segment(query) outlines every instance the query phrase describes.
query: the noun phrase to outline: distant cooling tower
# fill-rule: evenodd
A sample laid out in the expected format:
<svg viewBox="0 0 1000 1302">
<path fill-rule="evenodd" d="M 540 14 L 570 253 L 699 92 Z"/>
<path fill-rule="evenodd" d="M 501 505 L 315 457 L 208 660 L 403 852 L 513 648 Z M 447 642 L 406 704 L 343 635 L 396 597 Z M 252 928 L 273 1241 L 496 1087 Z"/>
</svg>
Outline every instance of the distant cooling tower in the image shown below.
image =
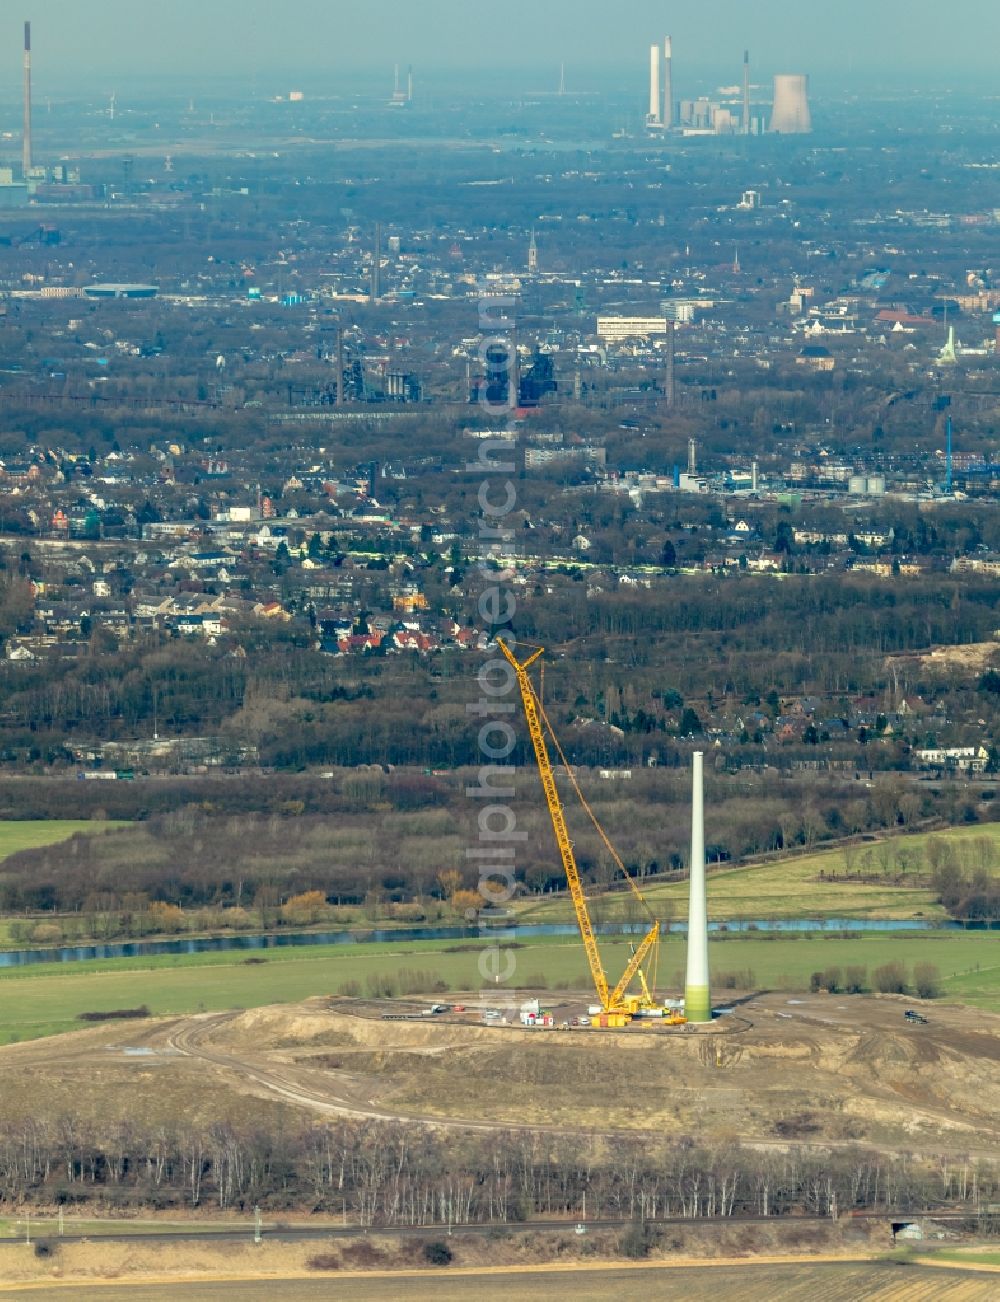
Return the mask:
<svg viewBox="0 0 1000 1302">
<path fill-rule="evenodd" d="M 801 134 L 810 132 L 812 128 L 811 117 L 808 100 L 808 77 L 804 75 L 785 75 L 775 75 L 774 82 L 774 102 L 770 128 L 772 132 L 783 134 Z"/>
</svg>

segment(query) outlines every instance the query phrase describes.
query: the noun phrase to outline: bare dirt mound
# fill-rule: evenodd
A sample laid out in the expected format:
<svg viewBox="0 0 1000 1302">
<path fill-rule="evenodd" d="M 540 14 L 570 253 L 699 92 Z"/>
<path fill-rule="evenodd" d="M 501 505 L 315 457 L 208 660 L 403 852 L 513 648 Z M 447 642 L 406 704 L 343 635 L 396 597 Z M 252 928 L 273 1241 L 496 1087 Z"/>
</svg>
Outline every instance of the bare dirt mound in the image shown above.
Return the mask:
<svg viewBox="0 0 1000 1302">
<path fill-rule="evenodd" d="M 781 1137 L 839 1144 L 861 1141 L 887 1147 L 933 1144 L 938 1136 L 964 1134 L 971 1145 L 1000 1149 L 995 1120 L 1000 1089 L 996 1063 L 1000 1040 L 1000 1020 L 966 1010 L 941 1010 L 932 1026 L 910 1027 L 902 1021 L 903 1001 L 855 998 L 843 1006 L 826 996 L 796 1000 L 772 996 L 745 1004 L 748 1021 L 716 1022 L 713 1032 L 550 1033 L 421 1017 L 414 1005 L 376 1006 L 413 1020 L 385 1020 L 374 1005 L 336 1002 L 288 1010 L 258 1010 L 232 1017 L 213 1042 L 237 1051 L 249 1038 L 272 1059 L 340 1099 L 364 1100 L 384 1114 L 479 1124 L 485 1114 L 497 1125 L 599 1130 L 608 1128 L 608 1097 L 615 1098 L 614 1129 L 698 1129 L 708 1122 L 720 1133 L 747 1140 Z"/>
<path fill-rule="evenodd" d="M 863 1037 L 849 1055 L 849 1061 L 862 1069 L 868 1068 L 874 1076 L 881 1076 L 885 1070 L 908 1069 L 921 1060 L 927 1061 L 927 1047 L 906 1041 L 900 1037 L 884 1034 L 871 1034 Z M 934 1050 L 934 1059 L 940 1056 Z"/>
<path fill-rule="evenodd" d="M 473 1013 L 423 1016 L 418 1005 L 314 999 L 298 1005 L 166 1019 L 137 1028 L 109 1027 L 0 1051 L 0 1082 L 12 1110 L 42 1108 L 55 1119 L 74 1110 L 109 1118 L 127 1115 L 137 1087 L 143 1091 L 147 1110 L 168 1122 L 172 1116 L 206 1120 L 238 1114 L 252 1098 L 255 1113 L 398 1118 L 455 1126 L 537 1128 L 556 1132 L 661 1131 L 714 1134 L 747 1143 L 806 1142 L 831 1145 L 863 1143 L 888 1150 L 953 1151 L 1000 1155 L 1000 1017 L 936 1004 L 927 1026 L 904 1023 L 905 999 L 816 996 L 794 999 L 775 994 L 750 999 L 736 1015 L 704 1028 L 540 1031 L 472 1022 Z M 40 1103 L 36 1085 L 41 1072 L 48 1087 Z"/>
</svg>

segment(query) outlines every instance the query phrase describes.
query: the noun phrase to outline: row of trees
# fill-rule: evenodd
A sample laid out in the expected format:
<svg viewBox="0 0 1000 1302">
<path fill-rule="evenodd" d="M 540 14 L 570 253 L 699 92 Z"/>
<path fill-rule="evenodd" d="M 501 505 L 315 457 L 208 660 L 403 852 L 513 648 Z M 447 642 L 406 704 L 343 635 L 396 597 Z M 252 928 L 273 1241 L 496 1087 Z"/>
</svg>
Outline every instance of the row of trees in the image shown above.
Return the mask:
<svg viewBox="0 0 1000 1302">
<path fill-rule="evenodd" d="M 908 979 L 906 965 L 897 960 L 876 967 L 870 979 L 865 965 L 849 965 L 844 969 L 835 965 L 811 973 L 810 988 L 813 992 L 824 990 L 830 993 L 862 994 L 874 990 L 881 993 L 914 994 L 923 999 L 934 999 L 942 993 L 939 969 L 929 962 L 918 962 L 913 965 L 912 980 Z"/>
<path fill-rule="evenodd" d="M 388 918 L 416 922 L 459 916 L 480 905 L 477 870 L 464 851 L 478 840 L 477 811 L 463 791 L 478 780 L 472 771 L 457 771 L 451 779 L 374 772 L 314 780 L 270 779 L 208 783 L 200 801 L 100 835 L 76 834 L 65 842 L 13 853 L 0 866 L 0 910 L 9 913 L 59 915 L 63 936 L 104 938 L 172 930 L 264 927 L 327 921 L 340 923 Z M 904 795 L 878 782 L 870 790 L 858 784 L 746 774 L 735 792 L 724 774 L 712 772 L 707 785 L 712 811 L 710 860 L 729 863 L 785 846 L 817 844 L 825 838 L 898 825 Z M 589 800 L 632 875 L 639 879 L 683 874 L 689 850 L 689 777 L 686 769 L 637 771 L 627 784 L 584 777 Z M 516 775 L 512 808 L 520 841 L 512 868 L 521 891 L 538 896 L 567 889 L 534 773 Z M 932 876 L 921 855 L 901 849 L 886 858 L 885 884 L 936 885 L 946 907 L 969 919 L 995 916 L 996 870 L 990 864 L 965 874 L 946 860 Z M 594 893 L 612 889 L 621 873 L 578 808 L 566 811 L 582 876 Z M 50 783 L 74 795 L 83 787 L 154 797 L 161 807 L 187 795 L 189 783 Z M 849 845 L 844 854 L 845 878 L 870 877 L 882 856 L 882 845 L 859 852 Z M 630 896 L 608 896 L 609 917 L 619 917 Z M 268 816 L 246 811 L 256 797 L 277 807 Z M 928 811 L 947 815 L 946 802 L 928 800 Z M 25 921 L 23 939 L 42 940 Z"/>
<path fill-rule="evenodd" d="M 959 1157 L 931 1165 L 909 1157 L 891 1158 L 859 1147 L 821 1155 L 805 1151 L 763 1152 L 724 1142 L 708 1145 L 686 1138 L 608 1135 L 599 1144 L 588 1135 L 557 1136 L 515 1132 L 441 1134 L 406 1124 L 345 1120 L 332 1125 L 262 1128 L 217 1122 L 208 1127 L 152 1125 L 136 1119 L 97 1126 L 66 1115 L 50 1123 L 6 1118 L 0 1125 L 0 1202 L 12 1207 L 25 1203 L 94 1206 L 104 1209 L 214 1206 L 224 1210 L 295 1209 L 340 1213 L 363 1226 L 467 1222 L 510 1224 L 539 1216 L 578 1216 L 585 1202 L 590 1218 L 642 1219 L 849 1214 L 853 1210 L 910 1210 L 942 1204 L 988 1204 L 1000 1191 L 1000 1172 L 993 1166 Z"/>
<path fill-rule="evenodd" d="M 977 838 L 971 842 L 954 847 L 932 838 L 927 843 L 927 857 L 931 872 L 931 881 L 941 903 L 953 917 L 968 921 L 1000 920 L 1000 874 L 997 870 L 996 844 L 987 838 Z"/>
</svg>

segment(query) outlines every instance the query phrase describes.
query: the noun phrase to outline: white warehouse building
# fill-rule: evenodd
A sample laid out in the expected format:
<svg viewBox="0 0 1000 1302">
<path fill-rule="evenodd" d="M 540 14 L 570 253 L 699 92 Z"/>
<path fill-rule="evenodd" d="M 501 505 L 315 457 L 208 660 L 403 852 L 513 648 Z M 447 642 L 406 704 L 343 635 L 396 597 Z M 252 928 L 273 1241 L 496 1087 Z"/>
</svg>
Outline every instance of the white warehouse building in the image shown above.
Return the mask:
<svg viewBox="0 0 1000 1302">
<path fill-rule="evenodd" d="M 597 335 L 606 342 L 620 342 L 627 339 L 666 335 L 668 327 L 667 317 L 663 316 L 651 317 L 601 315 L 597 316 Z"/>
</svg>

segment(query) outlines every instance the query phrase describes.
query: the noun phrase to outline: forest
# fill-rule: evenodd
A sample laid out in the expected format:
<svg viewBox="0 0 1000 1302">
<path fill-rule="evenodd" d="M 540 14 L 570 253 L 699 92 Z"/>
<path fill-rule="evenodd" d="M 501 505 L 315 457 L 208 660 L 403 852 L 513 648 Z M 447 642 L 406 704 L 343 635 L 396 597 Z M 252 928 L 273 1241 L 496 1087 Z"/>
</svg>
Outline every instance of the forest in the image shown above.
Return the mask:
<svg viewBox="0 0 1000 1302">
<path fill-rule="evenodd" d="M 577 573 L 549 575 L 521 598 L 509 634 L 547 647 L 556 661 L 545 680 L 549 709 L 575 763 L 603 765 L 641 763 L 654 744 L 666 762 L 675 762 L 684 705 L 705 733 L 726 733 L 727 752 L 753 744 L 755 728 L 738 728 L 735 721 L 760 708 L 775 718 L 784 702 L 803 694 L 818 698 L 823 716 L 849 721 L 858 699 L 889 713 L 905 698 L 923 700 L 909 728 L 886 744 L 868 745 L 855 729 L 838 738 L 836 755 L 864 768 L 907 768 L 909 747 L 930 744 L 921 715 L 942 716 L 953 733 L 975 720 L 977 737 L 1000 732 L 998 679 L 936 669 L 920 655 L 933 647 L 990 642 L 999 620 L 1000 581 L 972 576 L 929 576 L 893 586 L 867 576 L 673 576 L 639 589 L 604 590 Z M 446 649 L 426 657 L 379 652 L 339 657 L 321 652 L 306 620 L 276 627 L 234 622 L 215 645 L 154 630 L 122 645 L 96 633 L 73 660 L 54 654 L 26 664 L 6 660 L 0 669 L 5 704 L 0 716 L 0 763 L 40 770 L 75 764 L 74 748 L 153 735 L 217 737 L 224 755 L 256 746 L 263 766 L 294 770 L 313 765 L 355 766 L 370 763 L 442 768 L 477 762 L 477 740 L 466 715 L 481 657 Z M 19 588 L 10 582 L 0 605 L 0 632 L 18 619 Z M 787 766 L 795 748 L 773 747 L 768 762 Z M 452 602 L 460 616 L 462 601 L 474 608 L 475 592 Z"/>
<path fill-rule="evenodd" d="M 656 1222 L 667 1218 L 828 1217 L 862 1211 L 955 1208 L 975 1215 L 996 1200 L 1000 1185 L 995 1168 L 961 1159 L 931 1164 L 912 1157 L 889 1157 L 859 1146 L 821 1154 L 791 1145 L 784 1151 L 764 1152 L 724 1141 L 709 1145 L 687 1136 L 655 1139 L 611 1133 L 597 1143 L 593 1137 L 514 1132 L 441 1134 L 427 1128 L 377 1121 L 342 1121 L 332 1125 L 260 1127 L 217 1122 L 205 1128 L 178 1124 L 150 1128 L 139 1118 L 96 1127 L 68 1116 L 49 1125 L 9 1117 L 0 1122 L 0 1206 L 53 1205 L 99 1213 L 208 1207 L 248 1213 L 256 1204 L 269 1213 L 287 1210 L 333 1213 L 361 1226 L 469 1223 L 511 1225 L 540 1216 L 578 1218 L 585 1194 L 588 1217 Z M 804 1122 L 791 1117 L 781 1132 L 788 1137 Z"/>
</svg>

